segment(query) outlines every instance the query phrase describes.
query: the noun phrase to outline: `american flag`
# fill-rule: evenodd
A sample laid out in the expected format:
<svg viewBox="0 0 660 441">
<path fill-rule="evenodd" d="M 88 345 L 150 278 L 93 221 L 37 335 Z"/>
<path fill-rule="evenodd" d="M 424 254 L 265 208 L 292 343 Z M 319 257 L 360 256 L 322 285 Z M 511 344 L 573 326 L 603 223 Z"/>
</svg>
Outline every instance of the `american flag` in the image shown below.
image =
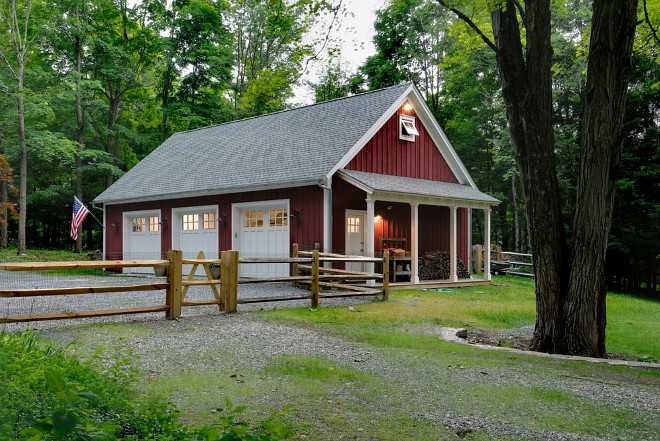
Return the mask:
<svg viewBox="0 0 660 441">
<path fill-rule="evenodd" d="M 71 231 L 70 235 L 73 240 L 77 240 L 78 234 L 78 230 L 80 226 L 86 217 L 89 213 L 89 210 L 74 196 L 73 212 L 72 219 L 71 227 Z"/>
</svg>

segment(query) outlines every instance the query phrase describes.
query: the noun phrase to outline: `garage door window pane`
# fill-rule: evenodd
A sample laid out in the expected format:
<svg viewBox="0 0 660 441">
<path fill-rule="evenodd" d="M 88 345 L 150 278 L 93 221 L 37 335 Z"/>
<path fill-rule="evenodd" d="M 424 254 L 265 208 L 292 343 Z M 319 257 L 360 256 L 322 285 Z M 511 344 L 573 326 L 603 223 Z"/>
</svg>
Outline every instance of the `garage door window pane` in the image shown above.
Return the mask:
<svg viewBox="0 0 660 441">
<path fill-rule="evenodd" d="M 215 229 L 216 227 L 216 214 L 214 213 L 204 213 L 203 216 L 203 229 L 207 230 L 210 229 Z"/>
<path fill-rule="evenodd" d="M 159 217 L 157 216 L 151 216 L 153 217 L 149 217 L 149 231 L 152 232 L 158 232 L 160 227 L 159 222 Z"/>
<path fill-rule="evenodd" d="M 199 215 L 197 214 L 184 214 L 182 220 L 182 224 L 184 232 L 185 231 L 198 230 L 199 228 Z"/>
<path fill-rule="evenodd" d="M 243 217 L 243 224 L 244 228 L 263 227 L 263 210 L 252 210 L 250 211 L 245 211 Z"/>
<path fill-rule="evenodd" d="M 132 232 L 142 232 L 146 231 L 146 218 L 144 217 L 135 217 L 137 218 L 132 218 Z"/>
<path fill-rule="evenodd" d="M 287 226 L 288 222 L 288 209 L 269 209 L 269 226 L 273 227 L 274 226 Z"/>
</svg>

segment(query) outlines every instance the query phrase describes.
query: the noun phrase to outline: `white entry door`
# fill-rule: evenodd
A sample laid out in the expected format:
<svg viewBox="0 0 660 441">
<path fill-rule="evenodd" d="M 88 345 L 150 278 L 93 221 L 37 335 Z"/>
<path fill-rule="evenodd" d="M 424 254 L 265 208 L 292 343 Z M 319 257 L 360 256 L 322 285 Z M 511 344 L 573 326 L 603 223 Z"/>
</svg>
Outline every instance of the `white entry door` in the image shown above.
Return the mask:
<svg viewBox="0 0 660 441">
<path fill-rule="evenodd" d="M 366 211 L 358 210 L 346 210 L 346 216 L 345 229 L 346 233 L 345 242 L 346 254 L 364 256 L 365 254 L 366 230 Z M 351 263 L 346 263 L 346 269 L 353 271 L 364 271 L 364 263 L 353 262 Z"/>
<path fill-rule="evenodd" d="M 218 220 L 217 219 L 217 206 L 206 206 L 202 207 L 190 207 L 173 210 L 175 236 L 173 242 L 174 248 L 182 250 L 183 259 L 195 259 L 202 250 L 206 259 L 217 259 L 219 256 Z M 186 276 L 190 272 L 192 265 L 184 265 L 183 272 Z M 205 276 L 205 272 L 199 266 L 196 275 Z"/>
<path fill-rule="evenodd" d="M 262 202 L 235 204 L 233 208 L 234 212 L 234 229 L 235 233 L 234 244 L 238 248 L 240 257 L 289 257 L 289 205 L 288 200 Z M 289 264 L 241 264 L 239 268 L 239 277 L 274 277 L 287 276 L 289 272 Z"/>
<path fill-rule="evenodd" d="M 127 212 L 124 213 L 123 229 L 124 233 L 123 242 L 124 247 L 123 260 L 157 260 L 161 259 L 161 219 L 159 210 L 153 211 Z M 143 268 L 126 268 L 124 272 L 149 274 L 153 275 L 154 271 L 152 267 L 145 267 Z"/>
</svg>

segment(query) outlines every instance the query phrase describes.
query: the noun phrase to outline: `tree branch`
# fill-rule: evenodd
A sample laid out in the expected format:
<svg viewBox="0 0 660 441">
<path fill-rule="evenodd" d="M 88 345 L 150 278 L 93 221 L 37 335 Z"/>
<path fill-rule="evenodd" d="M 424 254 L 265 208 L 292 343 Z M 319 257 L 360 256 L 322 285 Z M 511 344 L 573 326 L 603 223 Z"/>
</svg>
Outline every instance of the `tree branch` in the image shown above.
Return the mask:
<svg viewBox="0 0 660 441">
<path fill-rule="evenodd" d="M 336 7 L 332 8 L 333 15 L 332 20 L 328 28 L 328 30 L 324 39 L 322 47 L 312 56 L 306 60 L 304 67 L 301 72 L 296 79 L 296 82 L 306 72 L 310 62 L 318 57 L 325 48 L 329 40 L 330 34 L 335 23 L 337 16 L 342 5 L 343 0 L 340 0 Z"/>
<path fill-rule="evenodd" d="M 524 25 L 527 27 L 526 13 L 522 5 L 519 1 L 520 0 L 514 0 L 514 5 L 515 3 L 516 8 L 522 19 Z"/>
<path fill-rule="evenodd" d="M 454 13 L 457 17 L 463 21 L 476 32 L 487 45 L 496 53 L 498 53 L 498 49 L 496 46 L 481 30 L 472 20 L 463 13 L 455 8 L 449 7 L 444 0 L 436 0 L 438 4 L 439 4 L 450 11 Z"/>
<path fill-rule="evenodd" d="M 643 5 L 645 17 L 647 23 L 651 31 L 654 38 L 659 45 L 660 45 L 660 38 L 659 38 L 656 30 L 651 23 L 647 8 L 647 0 L 643 0 Z"/>
</svg>

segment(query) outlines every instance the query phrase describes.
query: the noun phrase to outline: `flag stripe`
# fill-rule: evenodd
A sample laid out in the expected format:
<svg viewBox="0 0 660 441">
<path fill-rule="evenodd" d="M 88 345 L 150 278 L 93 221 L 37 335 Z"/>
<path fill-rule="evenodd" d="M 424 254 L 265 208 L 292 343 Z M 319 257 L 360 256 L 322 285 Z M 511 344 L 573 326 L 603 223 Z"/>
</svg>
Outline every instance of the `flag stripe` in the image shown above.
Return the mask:
<svg viewBox="0 0 660 441">
<path fill-rule="evenodd" d="M 80 226 L 86 217 L 89 212 L 89 210 L 74 196 L 73 212 L 72 216 L 71 231 L 71 237 L 73 240 L 77 240 L 78 234 L 78 230 Z"/>
</svg>

